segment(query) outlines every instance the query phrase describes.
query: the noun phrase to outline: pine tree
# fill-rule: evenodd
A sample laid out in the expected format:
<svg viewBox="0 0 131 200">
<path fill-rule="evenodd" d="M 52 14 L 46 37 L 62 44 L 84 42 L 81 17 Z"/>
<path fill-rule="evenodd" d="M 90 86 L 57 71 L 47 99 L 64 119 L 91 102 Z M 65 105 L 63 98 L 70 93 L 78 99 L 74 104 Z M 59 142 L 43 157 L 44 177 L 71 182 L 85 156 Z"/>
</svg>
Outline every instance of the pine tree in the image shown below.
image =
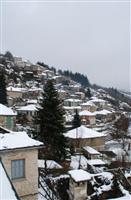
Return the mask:
<svg viewBox="0 0 131 200">
<path fill-rule="evenodd" d="M 72 120 L 72 124 L 73 128 L 77 128 L 81 126 L 81 122 L 80 117 L 78 113 L 77 109 L 76 109 L 73 121 Z"/>
<path fill-rule="evenodd" d="M 90 99 L 92 95 L 91 94 L 90 88 L 88 88 L 86 92 L 86 97 L 88 97 Z"/>
<path fill-rule="evenodd" d="M 67 152 L 67 143 L 66 139 L 63 134 L 65 132 L 64 121 L 64 116 L 65 112 L 62 107 L 62 104 L 59 98 L 58 93 L 55 88 L 53 84 L 52 80 L 48 80 L 43 93 L 43 100 L 38 111 L 38 115 L 35 123 L 39 125 L 39 129 L 37 133 L 37 138 L 43 142 L 44 142 L 45 147 L 45 151 L 43 155 L 41 155 L 41 157 L 45 157 L 45 159 L 52 159 L 58 161 L 62 161 L 66 158 Z"/>
<path fill-rule="evenodd" d="M 2 69 L 0 72 L 0 103 L 6 105 L 7 105 L 7 99 L 6 88 L 6 84 L 4 72 Z"/>
</svg>

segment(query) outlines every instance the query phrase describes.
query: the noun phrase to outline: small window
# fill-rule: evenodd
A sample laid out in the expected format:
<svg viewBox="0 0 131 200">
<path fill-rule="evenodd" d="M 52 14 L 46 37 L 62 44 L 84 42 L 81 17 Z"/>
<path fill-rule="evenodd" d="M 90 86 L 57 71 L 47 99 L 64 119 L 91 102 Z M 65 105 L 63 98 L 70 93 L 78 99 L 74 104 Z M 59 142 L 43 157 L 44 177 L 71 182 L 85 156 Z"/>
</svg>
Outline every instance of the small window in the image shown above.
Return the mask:
<svg viewBox="0 0 131 200">
<path fill-rule="evenodd" d="M 23 159 L 19 160 L 12 160 L 11 163 L 11 178 L 14 179 L 24 178 L 25 176 L 25 160 Z"/>
</svg>

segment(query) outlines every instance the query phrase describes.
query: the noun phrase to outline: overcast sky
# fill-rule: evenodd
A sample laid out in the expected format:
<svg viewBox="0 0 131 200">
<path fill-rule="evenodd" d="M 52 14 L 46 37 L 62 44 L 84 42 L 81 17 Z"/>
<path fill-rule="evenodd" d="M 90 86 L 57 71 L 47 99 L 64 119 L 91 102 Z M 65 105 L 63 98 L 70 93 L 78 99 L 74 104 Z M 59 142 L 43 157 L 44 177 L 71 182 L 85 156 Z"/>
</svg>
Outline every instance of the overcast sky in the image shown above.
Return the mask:
<svg viewBox="0 0 131 200">
<path fill-rule="evenodd" d="M 69 69 L 75 72 L 77 71 L 87 75 L 91 83 L 96 83 L 103 86 L 111 86 L 127 90 L 129 91 L 131 86 L 130 51 L 130 10 L 129 1 L 110 1 L 112 2 L 106 1 L 68 2 L 60 2 L 28 1 L 4 1 L 2 4 L 2 41 L 1 50 L 4 52 L 8 50 L 14 54 L 12 55 L 20 56 L 33 62 L 41 61 L 58 69 Z"/>
</svg>

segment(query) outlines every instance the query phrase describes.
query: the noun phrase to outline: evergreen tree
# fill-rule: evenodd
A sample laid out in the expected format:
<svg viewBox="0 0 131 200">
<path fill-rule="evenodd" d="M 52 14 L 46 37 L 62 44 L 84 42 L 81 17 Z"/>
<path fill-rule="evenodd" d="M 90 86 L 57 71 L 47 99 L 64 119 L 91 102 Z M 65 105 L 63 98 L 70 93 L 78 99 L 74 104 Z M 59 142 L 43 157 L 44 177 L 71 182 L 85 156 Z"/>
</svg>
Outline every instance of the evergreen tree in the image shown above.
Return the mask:
<svg viewBox="0 0 131 200">
<path fill-rule="evenodd" d="M 2 69 L 0 72 L 0 103 L 6 105 L 7 105 L 7 99 L 6 88 L 6 84 L 4 72 Z"/>
<path fill-rule="evenodd" d="M 58 161 L 62 161 L 66 158 L 67 152 L 67 143 L 66 139 L 63 134 L 65 132 L 64 121 L 64 116 L 65 112 L 62 107 L 62 103 L 59 98 L 58 93 L 55 88 L 53 84 L 52 80 L 48 80 L 43 93 L 43 100 L 38 111 L 38 115 L 36 120 L 36 124 L 39 125 L 39 129 L 37 133 L 37 138 L 43 142 L 46 148 L 44 154 L 40 156 L 46 159 L 52 159 Z"/>
<path fill-rule="evenodd" d="M 7 51 L 4 56 L 6 57 L 4 58 L 6 58 L 10 61 L 14 61 L 14 57 L 13 56 L 11 53 L 12 52 Z"/>
<path fill-rule="evenodd" d="M 88 88 L 86 92 L 86 97 L 88 97 L 90 99 L 92 95 L 91 94 L 90 88 Z"/>
<path fill-rule="evenodd" d="M 119 185 L 117 176 L 115 175 L 112 182 L 111 192 L 111 196 L 109 197 L 114 198 L 115 198 L 123 196 L 123 194 L 120 188 L 120 185 Z"/>
<path fill-rule="evenodd" d="M 80 117 L 78 113 L 77 109 L 76 109 L 73 121 L 72 120 L 72 124 L 73 128 L 77 128 L 81 126 L 81 122 Z"/>
</svg>

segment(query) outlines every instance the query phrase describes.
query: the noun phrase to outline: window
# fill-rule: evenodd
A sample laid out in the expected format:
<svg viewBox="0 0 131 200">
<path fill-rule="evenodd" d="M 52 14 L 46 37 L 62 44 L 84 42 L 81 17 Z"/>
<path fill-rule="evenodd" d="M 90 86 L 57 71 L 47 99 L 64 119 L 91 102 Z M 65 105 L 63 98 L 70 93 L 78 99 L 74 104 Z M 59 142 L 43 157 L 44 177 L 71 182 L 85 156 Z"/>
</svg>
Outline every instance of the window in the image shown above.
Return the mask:
<svg viewBox="0 0 131 200">
<path fill-rule="evenodd" d="M 24 178 L 25 176 L 25 160 L 23 159 L 19 160 L 12 160 L 11 163 L 11 178 L 13 179 Z"/>
</svg>

